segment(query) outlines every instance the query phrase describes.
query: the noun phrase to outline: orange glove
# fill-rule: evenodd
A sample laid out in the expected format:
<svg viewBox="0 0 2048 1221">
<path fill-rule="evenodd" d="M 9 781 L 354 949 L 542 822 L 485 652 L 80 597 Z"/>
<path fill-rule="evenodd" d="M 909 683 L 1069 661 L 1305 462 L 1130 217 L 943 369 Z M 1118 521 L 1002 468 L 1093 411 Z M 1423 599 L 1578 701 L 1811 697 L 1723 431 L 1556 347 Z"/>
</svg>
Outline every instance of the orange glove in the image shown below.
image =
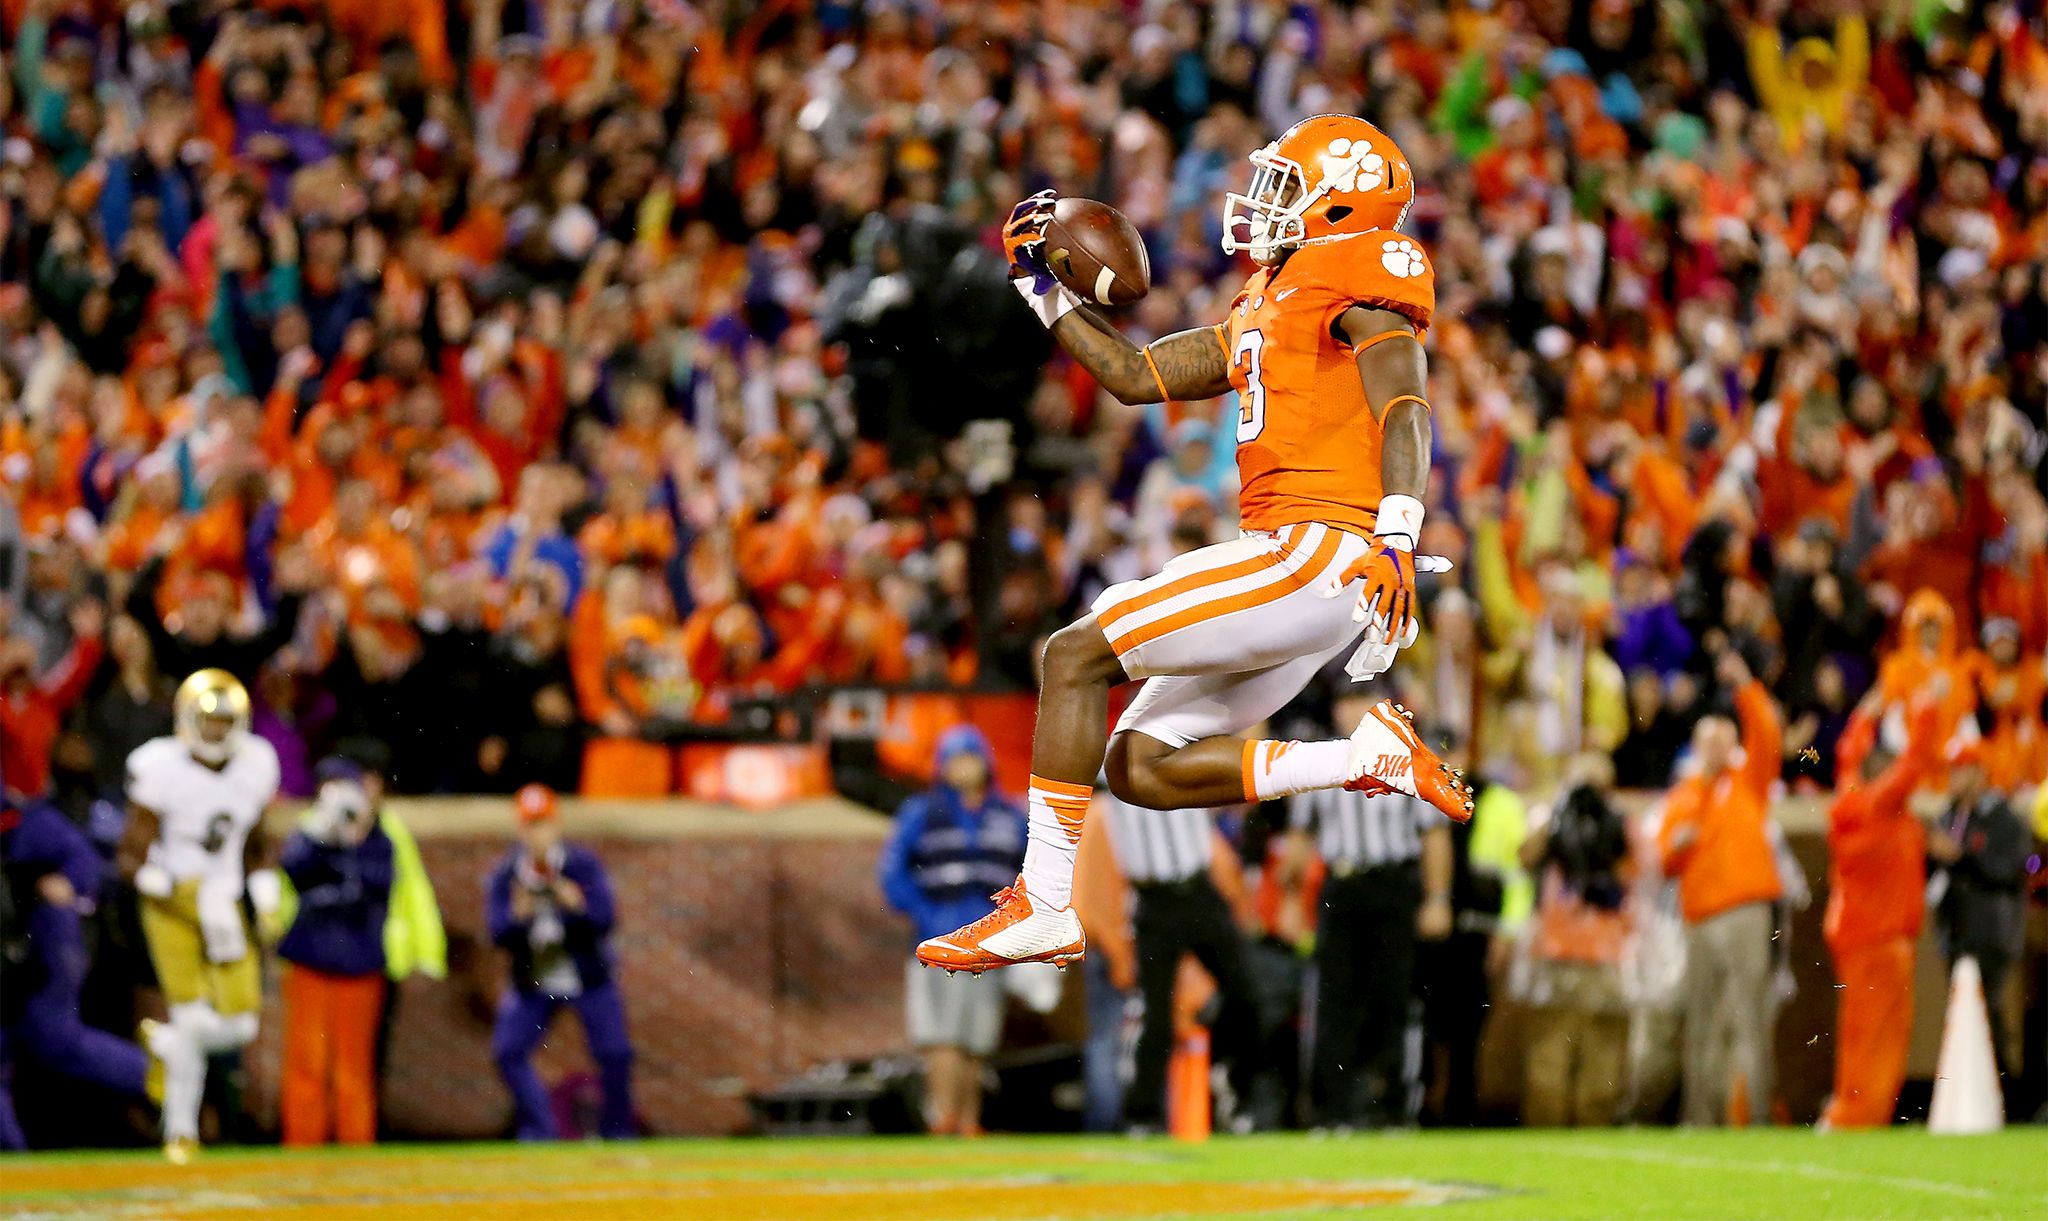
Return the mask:
<svg viewBox="0 0 2048 1221">
<path fill-rule="evenodd" d="M 1360 579 L 1365 583 L 1353 613 L 1353 622 L 1367 622 L 1370 616 L 1375 631 L 1381 631 L 1383 640 L 1402 642 L 1414 623 L 1415 560 L 1412 541 L 1402 535 L 1378 535 L 1373 541 L 1371 550 L 1352 565 L 1342 578 L 1344 585 Z"/>
<path fill-rule="evenodd" d="M 1412 496 L 1391 494 L 1382 497 L 1376 516 L 1378 529 L 1368 553 L 1352 564 L 1339 579 L 1338 591 L 1356 581 L 1364 582 L 1352 620 L 1368 623 L 1368 637 L 1400 648 L 1411 642 L 1419 626 L 1415 604 L 1417 561 L 1414 551 L 1424 514 L 1422 504 Z M 1429 571 L 1447 570 L 1450 565 L 1437 557 L 1425 557 Z"/>
</svg>

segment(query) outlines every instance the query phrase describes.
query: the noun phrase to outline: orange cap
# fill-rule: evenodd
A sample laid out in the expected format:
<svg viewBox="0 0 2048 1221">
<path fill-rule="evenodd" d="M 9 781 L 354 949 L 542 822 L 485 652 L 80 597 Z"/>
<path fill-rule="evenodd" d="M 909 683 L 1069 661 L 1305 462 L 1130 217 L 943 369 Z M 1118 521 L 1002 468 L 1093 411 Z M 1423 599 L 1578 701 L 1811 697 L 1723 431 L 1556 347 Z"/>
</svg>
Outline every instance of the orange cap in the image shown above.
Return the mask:
<svg viewBox="0 0 2048 1221">
<path fill-rule="evenodd" d="M 519 789 L 515 797 L 515 808 L 519 822 L 525 824 L 549 820 L 558 814 L 558 801 L 556 793 L 546 785 L 538 783 L 530 783 Z"/>
</svg>

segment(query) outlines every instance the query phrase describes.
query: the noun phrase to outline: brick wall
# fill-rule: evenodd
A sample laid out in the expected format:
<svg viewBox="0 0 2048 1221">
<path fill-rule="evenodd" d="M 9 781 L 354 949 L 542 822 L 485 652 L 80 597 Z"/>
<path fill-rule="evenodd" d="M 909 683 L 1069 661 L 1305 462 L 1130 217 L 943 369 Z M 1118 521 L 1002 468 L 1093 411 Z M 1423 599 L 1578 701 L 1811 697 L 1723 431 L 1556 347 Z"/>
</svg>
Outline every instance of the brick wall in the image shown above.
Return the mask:
<svg viewBox="0 0 2048 1221">
<path fill-rule="evenodd" d="M 874 859 L 888 824 L 880 817 L 832 798 L 761 813 L 742 813 L 683 801 L 568 803 L 564 834 L 596 850 L 610 871 L 620 907 L 614 946 L 636 1049 L 638 1105 L 651 1128 L 662 1135 L 732 1132 L 745 1121 L 744 1094 L 825 1060 L 881 1054 L 903 1048 L 902 979 L 909 944 L 907 926 L 887 910 L 874 879 Z M 417 834 L 452 943 L 449 980 L 411 979 L 399 990 L 383 1092 L 386 1122 L 400 1136 L 487 1139 L 510 1131 L 510 1103 L 490 1058 L 491 1007 L 506 981 L 505 961 L 484 934 L 483 882 L 512 834 L 509 807 L 500 800 L 400 802 L 398 809 Z M 274 1120 L 281 1014 L 273 987 L 262 1039 L 251 1060 L 250 1105 L 256 1115 Z M 570 1072 L 593 1072 L 573 1012 L 561 1014 L 536 1061 L 550 1084 Z"/>
</svg>

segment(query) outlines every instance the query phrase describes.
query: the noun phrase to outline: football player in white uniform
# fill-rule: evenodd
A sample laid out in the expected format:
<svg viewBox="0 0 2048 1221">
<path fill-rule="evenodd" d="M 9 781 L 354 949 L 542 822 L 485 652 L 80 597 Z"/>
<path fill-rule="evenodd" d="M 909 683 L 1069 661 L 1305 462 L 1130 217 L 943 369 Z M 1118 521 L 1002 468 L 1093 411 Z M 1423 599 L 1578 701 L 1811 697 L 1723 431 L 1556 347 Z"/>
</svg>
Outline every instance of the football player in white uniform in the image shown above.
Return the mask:
<svg viewBox="0 0 2048 1221">
<path fill-rule="evenodd" d="M 151 1041 L 165 1065 L 164 1132 L 166 1156 L 182 1164 L 196 1152 L 207 1056 L 240 1048 L 255 1039 L 261 1002 L 260 955 L 242 905 L 245 893 L 260 922 L 278 909 L 282 882 L 273 869 L 250 867 L 262 858 L 261 821 L 279 786 L 281 770 L 273 746 L 249 732 L 250 700 L 243 684 L 226 671 L 206 668 L 182 682 L 174 701 L 175 733 L 138 746 L 126 762 L 130 819 L 120 858 L 140 897 L 141 924 L 169 1011 L 169 1020 L 151 1031 Z"/>
</svg>

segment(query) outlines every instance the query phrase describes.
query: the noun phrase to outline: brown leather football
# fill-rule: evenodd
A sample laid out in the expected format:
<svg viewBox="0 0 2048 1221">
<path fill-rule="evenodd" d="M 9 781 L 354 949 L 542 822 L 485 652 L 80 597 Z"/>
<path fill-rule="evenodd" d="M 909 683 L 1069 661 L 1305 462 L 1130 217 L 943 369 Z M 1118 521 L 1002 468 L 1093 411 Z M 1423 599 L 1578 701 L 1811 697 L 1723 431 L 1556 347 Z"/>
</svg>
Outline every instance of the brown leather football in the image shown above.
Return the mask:
<svg viewBox="0 0 2048 1221">
<path fill-rule="evenodd" d="M 1089 302 L 1116 306 L 1127 305 L 1141 299 L 1149 290 L 1149 257 L 1139 233 L 1121 213 L 1109 205 L 1083 198 L 1060 198 L 1044 233 L 1044 249 L 1050 271 L 1069 289 Z"/>
</svg>

